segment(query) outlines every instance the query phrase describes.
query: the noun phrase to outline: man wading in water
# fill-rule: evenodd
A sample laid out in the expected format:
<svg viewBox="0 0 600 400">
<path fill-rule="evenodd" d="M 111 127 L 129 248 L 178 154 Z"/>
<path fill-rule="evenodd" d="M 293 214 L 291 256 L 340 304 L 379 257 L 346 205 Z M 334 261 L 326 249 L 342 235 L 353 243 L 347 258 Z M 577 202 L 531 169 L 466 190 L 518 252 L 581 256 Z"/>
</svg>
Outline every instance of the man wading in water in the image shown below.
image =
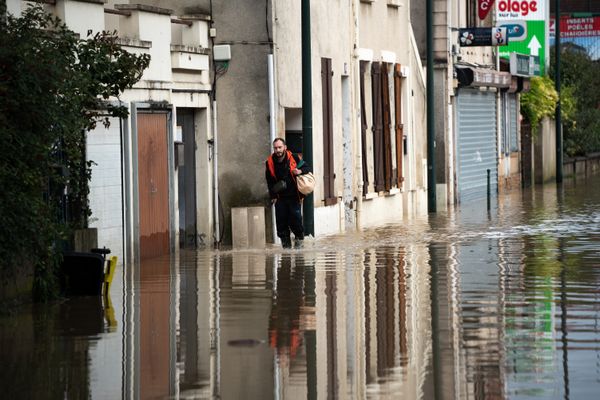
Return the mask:
<svg viewBox="0 0 600 400">
<path fill-rule="evenodd" d="M 301 205 L 301 200 L 305 197 L 297 190 L 296 179 L 296 175 L 305 174 L 312 171 L 309 166 L 305 163 L 297 156 L 288 151 L 284 139 L 278 138 L 273 141 L 273 146 L 274 152 L 266 161 L 266 170 L 265 174 L 271 200 L 275 204 L 277 236 L 281 239 L 283 248 L 292 248 L 290 233 L 290 229 L 293 233 L 295 238 L 294 243 L 296 248 L 301 247 L 304 236 L 304 230 L 302 222 Z"/>
</svg>

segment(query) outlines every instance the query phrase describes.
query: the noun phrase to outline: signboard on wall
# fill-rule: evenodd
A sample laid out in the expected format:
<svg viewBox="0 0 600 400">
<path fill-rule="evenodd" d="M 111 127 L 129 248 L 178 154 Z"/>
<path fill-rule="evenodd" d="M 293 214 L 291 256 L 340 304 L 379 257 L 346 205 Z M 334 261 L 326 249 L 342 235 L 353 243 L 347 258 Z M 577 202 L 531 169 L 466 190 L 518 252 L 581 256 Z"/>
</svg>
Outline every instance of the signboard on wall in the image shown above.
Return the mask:
<svg viewBox="0 0 600 400">
<path fill-rule="evenodd" d="M 505 46 L 507 43 L 507 28 L 493 27 L 495 28 L 463 28 L 459 29 L 459 38 L 458 42 L 461 47 L 490 46 Z"/>
<path fill-rule="evenodd" d="M 560 24 L 561 38 L 593 37 L 600 37 L 600 17 L 586 17 L 576 18 L 568 16 L 562 16 L 560 20 Z M 555 19 L 551 17 L 549 31 L 550 37 L 555 37 L 556 26 L 555 25 Z"/>
<path fill-rule="evenodd" d="M 509 41 L 508 45 L 500 49 L 499 55 L 504 58 L 509 59 L 511 52 L 540 57 L 541 71 L 543 75 L 546 56 L 546 50 L 545 46 L 547 33 L 546 22 L 546 12 L 547 2 L 543 0 L 498 0 L 496 4 L 496 19 L 498 26 L 505 27 L 508 32 Z"/>
<path fill-rule="evenodd" d="M 515 53 L 511 53 L 510 58 L 510 71 L 511 75 L 524 77 L 539 76 L 540 74 L 540 66 L 539 57 L 534 56 Z"/>
<path fill-rule="evenodd" d="M 494 0 L 478 0 L 478 16 L 480 20 L 485 20 L 485 19 L 492 8 L 493 8 Z"/>
</svg>

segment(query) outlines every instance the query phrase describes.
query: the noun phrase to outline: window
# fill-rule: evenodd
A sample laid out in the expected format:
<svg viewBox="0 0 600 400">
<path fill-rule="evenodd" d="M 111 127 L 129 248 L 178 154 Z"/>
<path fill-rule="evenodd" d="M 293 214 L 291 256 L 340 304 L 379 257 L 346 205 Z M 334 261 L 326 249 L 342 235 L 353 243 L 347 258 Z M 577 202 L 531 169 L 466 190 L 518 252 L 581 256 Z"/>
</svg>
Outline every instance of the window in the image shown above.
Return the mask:
<svg viewBox="0 0 600 400">
<path fill-rule="evenodd" d="M 467 0 L 467 10 L 466 8 L 467 16 L 467 27 L 475 27 L 479 26 L 478 11 L 478 0 Z"/>
<path fill-rule="evenodd" d="M 402 85 L 403 79 L 400 64 L 395 64 L 374 62 L 369 66 L 369 62 L 360 62 L 360 69 L 361 134 L 363 181 L 363 195 L 367 194 L 370 190 L 376 193 L 381 192 L 390 192 L 394 188 L 402 188 L 403 179 L 403 156 L 405 152 L 404 134 L 402 116 Z M 365 91 L 365 83 L 370 79 L 371 93 Z M 367 134 L 371 122 L 371 135 Z M 370 68 L 370 74 L 366 73 Z M 370 110 L 366 109 L 369 104 Z"/>
</svg>

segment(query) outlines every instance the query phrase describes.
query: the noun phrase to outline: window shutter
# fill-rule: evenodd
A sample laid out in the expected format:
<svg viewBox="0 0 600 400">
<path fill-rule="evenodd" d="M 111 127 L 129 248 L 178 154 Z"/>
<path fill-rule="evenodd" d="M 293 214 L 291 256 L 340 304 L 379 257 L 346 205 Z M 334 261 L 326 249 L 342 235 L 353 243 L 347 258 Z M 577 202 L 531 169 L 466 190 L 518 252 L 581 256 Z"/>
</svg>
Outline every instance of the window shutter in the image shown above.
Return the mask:
<svg viewBox="0 0 600 400">
<path fill-rule="evenodd" d="M 402 97 L 402 84 L 401 65 L 396 63 L 394 73 L 394 88 L 395 118 L 396 149 L 397 180 L 397 185 L 400 189 L 404 180 L 403 175 L 403 130 L 402 105 L 401 101 Z"/>
<path fill-rule="evenodd" d="M 373 125 L 374 161 L 374 178 L 375 190 L 376 192 L 383 191 L 385 187 L 384 182 L 384 159 L 383 126 L 382 105 L 381 82 L 381 68 L 380 63 L 374 62 L 371 69 L 372 79 L 373 118 Z"/>
<path fill-rule="evenodd" d="M 337 198 L 335 194 L 334 180 L 335 176 L 334 172 L 333 155 L 333 127 L 332 104 L 332 74 L 331 59 L 327 58 L 321 58 L 322 92 L 323 128 L 323 165 L 324 195 L 325 205 L 331 205 L 337 203 Z"/>
<path fill-rule="evenodd" d="M 383 128 L 383 152 L 384 160 L 383 158 L 384 172 L 384 186 L 386 191 L 390 190 L 392 186 L 392 168 L 391 129 L 390 97 L 389 88 L 388 63 L 381 63 L 381 85 L 383 112 L 382 116 L 383 118 L 382 122 Z"/>
<path fill-rule="evenodd" d="M 365 75 L 367 66 L 367 62 L 361 60 L 360 65 L 360 93 L 361 125 L 361 151 L 362 167 L 363 189 L 363 195 L 367 194 L 369 184 L 368 173 L 367 150 L 367 120 L 366 115 L 365 92 Z"/>
</svg>

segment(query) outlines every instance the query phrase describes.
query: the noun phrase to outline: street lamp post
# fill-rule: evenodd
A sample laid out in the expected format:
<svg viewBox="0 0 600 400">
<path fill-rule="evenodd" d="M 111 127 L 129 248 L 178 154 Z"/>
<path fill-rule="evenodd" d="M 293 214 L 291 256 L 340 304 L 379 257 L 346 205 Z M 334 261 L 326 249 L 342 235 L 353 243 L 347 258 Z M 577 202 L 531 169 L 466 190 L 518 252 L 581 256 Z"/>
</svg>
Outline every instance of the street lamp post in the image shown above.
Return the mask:
<svg viewBox="0 0 600 400">
<path fill-rule="evenodd" d="M 437 212 L 435 165 L 435 143 L 434 86 L 433 53 L 433 0 L 427 0 L 426 7 L 427 43 L 427 153 L 428 211 L 433 213 Z"/>
<path fill-rule="evenodd" d="M 560 70 L 561 60 L 560 15 L 560 0 L 555 0 L 555 87 L 559 97 L 558 100 L 555 112 L 556 136 L 556 182 L 560 184 L 563 180 L 563 145 L 562 128 L 561 105 L 560 94 L 561 96 L 561 77 Z"/>
</svg>

